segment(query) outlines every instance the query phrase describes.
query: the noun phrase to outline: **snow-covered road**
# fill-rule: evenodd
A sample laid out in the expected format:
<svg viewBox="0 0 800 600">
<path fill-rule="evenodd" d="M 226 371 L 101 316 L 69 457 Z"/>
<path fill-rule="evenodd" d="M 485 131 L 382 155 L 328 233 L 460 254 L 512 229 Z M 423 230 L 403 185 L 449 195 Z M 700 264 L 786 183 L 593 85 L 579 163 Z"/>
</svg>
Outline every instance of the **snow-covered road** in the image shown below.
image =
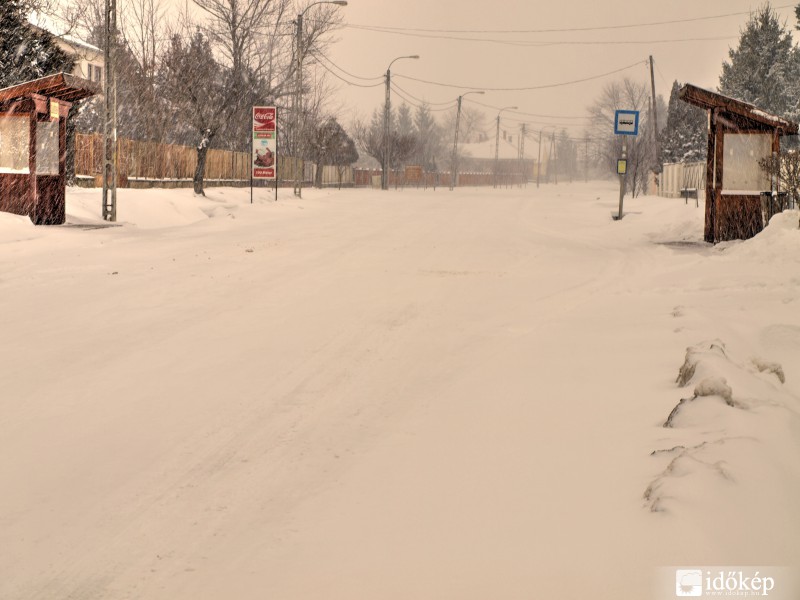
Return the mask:
<svg viewBox="0 0 800 600">
<path fill-rule="evenodd" d="M 797 212 L 782 215 L 757 239 L 711 247 L 702 243 L 702 210 L 663 198 L 626 199 L 626 219 L 612 222 L 617 199 L 612 182 L 504 190 L 305 191 L 301 201 L 282 189 L 279 202 L 259 190 L 251 207 L 248 190 L 212 189 L 199 201 L 186 190 L 120 191 L 120 228 L 34 228 L 16 217 L 0 214 L 0 377 L 0 599 L 400 599 L 659 598 L 658 568 L 680 565 L 797 565 L 800 554 L 800 236 Z M 69 190 L 68 211 L 72 224 L 98 223 L 99 190 Z M 691 345 L 694 376 L 681 388 L 674 381 Z M 662 426 L 680 399 L 697 397 L 679 409 L 670 429 Z"/>
</svg>

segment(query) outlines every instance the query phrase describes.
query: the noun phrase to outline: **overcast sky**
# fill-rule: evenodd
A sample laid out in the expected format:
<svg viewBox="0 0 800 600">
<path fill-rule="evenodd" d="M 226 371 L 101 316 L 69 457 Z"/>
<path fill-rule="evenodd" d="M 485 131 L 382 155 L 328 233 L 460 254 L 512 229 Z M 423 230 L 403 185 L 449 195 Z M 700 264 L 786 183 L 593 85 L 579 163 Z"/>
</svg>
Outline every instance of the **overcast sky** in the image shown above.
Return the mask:
<svg viewBox="0 0 800 600">
<path fill-rule="evenodd" d="M 756 0 L 639 0 L 631 3 L 603 0 L 555 0 L 543 1 L 493 0 L 478 2 L 474 0 L 350 0 L 347 7 L 340 8 L 345 22 L 329 52 L 330 69 L 349 82 L 377 87 L 357 87 L 332 78 L 338 85 L 338 103 L 342 123 L 349 123 L 355 114 L 365 117 L 384 102 L 383 76 L 389 63 L 398 56 L 420 54 L 420 60 L 399 59 L 392 67 L 392 80 L 415 104 L 422 98 L 438 109 L 467 90 L 416 81 L 408 78 L 485 90 L 486 94 L 467 97 L 491 106 L 485 110 L 493 119 L 500 107 L 515 105 L 524 113 L 557 116 L 553 118 L 502 113 L 510 128 L 525 120 L 535 129 L 547 123 L 567 126 L 578 135 L 586 109 L 606 83 L 627 76 L 649 85 L 648 55 L 654 56 L 656 91 L 667 99 L 673 79 L 715 89 L 728 49 L 735 46 L 749 13 L 763 3 Z M 488 88 L 514 88 L 542 86 L 589 78 L 621 69 L 625 71 L 583 83 L 528 91 L 492 91 Z M 795 29 L 794 5 L 785 1 L 772 4 L 791 29 Z M 367 30 L 363 28 L 399 28 L 397 32 Z M 392 105 L 402 101 L 398 92 L 392 92 Z M 656 25 L 643 24 L 666 21 L 673 23 Z M 530 30 L 563 30 L 535 33 Z"/>
</svg>

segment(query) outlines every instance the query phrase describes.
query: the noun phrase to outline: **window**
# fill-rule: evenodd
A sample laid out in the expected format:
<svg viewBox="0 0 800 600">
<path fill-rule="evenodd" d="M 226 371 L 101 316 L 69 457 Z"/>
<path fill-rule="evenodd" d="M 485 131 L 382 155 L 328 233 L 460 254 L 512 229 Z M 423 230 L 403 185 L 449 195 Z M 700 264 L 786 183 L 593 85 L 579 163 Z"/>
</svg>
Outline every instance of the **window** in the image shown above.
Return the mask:
<svg viewBox="0 0 800 600">
<path fill-rule="evenodd" d="M 771 134 L 754 133 L 750 134 L 726 133 L 724 137 L 724 145 L 725 155 L 723 165 L 723 192 L 759 192 L 771 189 L 769 176 L 760 168 L 759 161 L 771 156 Z"/>
<path fill-rule="evenodd" d="M 59 175 L 59 121 L 39 121 L 37 124 L 36 140 L 37 144 L 36 165 L 36 175 Z"/>
<path fill-rule="evenodd" d="M 29 173 L 29 163 L 28 159 L 29 149 L 29 132 L 30 122 L 28 118 L 4 115 L 0 120 L 0 173 Z"/>
<path fill-rule="evenodd" d="M 98 82 L 102 82 L 102 67 L 98 66 L 94 66 L 94 75 L 93 80 Z"/>
</svg>

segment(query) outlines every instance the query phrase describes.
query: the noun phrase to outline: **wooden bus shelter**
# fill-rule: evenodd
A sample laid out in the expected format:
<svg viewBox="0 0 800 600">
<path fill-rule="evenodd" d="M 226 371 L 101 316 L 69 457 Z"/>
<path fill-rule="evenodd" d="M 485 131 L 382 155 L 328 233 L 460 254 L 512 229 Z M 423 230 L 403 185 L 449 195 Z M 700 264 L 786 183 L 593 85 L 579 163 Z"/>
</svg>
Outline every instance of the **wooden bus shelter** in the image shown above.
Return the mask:
<svg viewBox="0 0 800 600">
<path fill-rule="evenodd" d="M 777 192 L 777 182 L 771 180 L 759 163 L 780 151 L 780 136 L 798 134 L 798 124 L 765 112 L 750 104 L 688 84 L 680 90 L 679 97 L 685 102 L 707 110 L 709 114 L 709 125 L 706 186 L 705 223 L 704 237 L 706 241 L 714 243 L 735 239 L 748 239 L 763 230 L 762 193 Z"/>
<path fill-rule="evenodd" d="M 6 88 L 0 89 L 0 211 L 29 216 L 34 224 L 61 224 L 65 222 L 66 149 L 66 127 L 69 110 L 74 102 L 100 93 L 99 84 L 64 73 L 59 73 Z"/>
</svg>

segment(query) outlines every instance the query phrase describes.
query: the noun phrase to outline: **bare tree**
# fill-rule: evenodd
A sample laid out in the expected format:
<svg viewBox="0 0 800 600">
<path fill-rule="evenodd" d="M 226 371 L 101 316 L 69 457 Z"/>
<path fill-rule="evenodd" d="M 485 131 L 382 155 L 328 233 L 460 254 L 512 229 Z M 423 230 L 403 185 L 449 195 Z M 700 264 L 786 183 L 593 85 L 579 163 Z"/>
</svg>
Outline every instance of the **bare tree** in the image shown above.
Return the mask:
<svg viewBox="0 0 800 600">
<path fill-rule="evenodd" d="M 224 74 L 225 86 L 193 86 L 193 105 L 210 104 L 216 109 L 199 131 L 202 135 L 198 146 L 198 169 L 195 175 L 195 192 L 203 194 L 205 155 L 214 139 L 222 140 L 227 133 L 234 132 L 249 120 L 249 110 L 255 101 L 281 104 L 281 99 L 296 91 L 296 54 L 298 41 L 306 61 L 313 63 L 316 54 L 324 48 L 326 34 L 338 23 L 336 13 L 328 7 L 319 6 L 310 11 L 300 36 L 295 36 L 296 28 L 290 19 L 294 8 L 289 0 L 192 0 L 208 17 L 196 23 Z M 231 135 L 227 139 L 229 146 L 235 146 L 237 138 Z M 247 144 L 247 137 L 242 136 L 238 143 L 242 145 Z"/>
<path fill-rule="evenodd" d="M 616 160 L 621 157 L 623 144 L 625 144 L 628 163 L 627 189 L 635 196 L 646 190 L 648 173 L 656 164 L 655 150 L 650 131 L 651 126 L 648 108 L 649 91 L 647 85 L 626 78 L 621 81 L 612 82 L 606 85 L 601 94 L 589 108 L 590 122 L 588 130 L 588 136 L 600 141 L 594 146 L 597 153 L 595 159 L 606 172 L 611 173 L 615 172 Z M 622 136 L 614 135 L 615 110 L 634 110 L 640 112 L 640 127 L 638 136 Z"/>
<path fill-rule="evenodd" d="M 123 32 L 133 53 L 140 64 L 142 73 L 146 78 L 151 79 L 155 77 L 158 57 L 162 54 L 162 50 L 165 30 L 162 26 L 165 8 L 160 0 L 129 0 L 128 9 L 128 15 L 124 22 Z"/>
</svg>

